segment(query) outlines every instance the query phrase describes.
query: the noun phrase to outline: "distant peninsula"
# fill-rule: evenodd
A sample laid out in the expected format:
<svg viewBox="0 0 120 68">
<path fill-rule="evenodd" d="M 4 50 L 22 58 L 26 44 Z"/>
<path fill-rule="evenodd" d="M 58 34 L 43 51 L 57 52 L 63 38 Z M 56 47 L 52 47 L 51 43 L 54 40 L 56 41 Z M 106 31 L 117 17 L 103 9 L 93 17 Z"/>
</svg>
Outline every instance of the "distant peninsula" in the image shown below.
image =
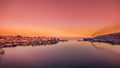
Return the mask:
<svg viewBox="0 0 120 68">
<path fill-rule="evenodd" d="M 113 44 L 120 44 L 120 32 L 116 33 L 113 33 L 102 35 L 97 36 L 88 38 L 85 38 L 82 40 L 86 41 L 97 42 L 101 42 Z"/>
</svg>

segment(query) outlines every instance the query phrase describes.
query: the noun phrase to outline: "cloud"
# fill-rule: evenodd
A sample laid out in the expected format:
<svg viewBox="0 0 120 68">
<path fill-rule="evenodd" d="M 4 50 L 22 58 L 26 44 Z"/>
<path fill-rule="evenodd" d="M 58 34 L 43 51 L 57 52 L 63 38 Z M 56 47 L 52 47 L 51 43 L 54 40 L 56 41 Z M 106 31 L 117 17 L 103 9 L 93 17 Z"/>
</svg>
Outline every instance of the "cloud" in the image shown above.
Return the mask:
<svg viewBox="0 0 120 68">
<path fill-rule="evenodd" d="M 97 31 L 93 34 L 92 35 L 92 36 L 105 35 L 103 34 L 115 33 L 120 32 L 120 21 L 116 22 L 113 22 L 112 24 L 105 27 Z"/>
</svg>

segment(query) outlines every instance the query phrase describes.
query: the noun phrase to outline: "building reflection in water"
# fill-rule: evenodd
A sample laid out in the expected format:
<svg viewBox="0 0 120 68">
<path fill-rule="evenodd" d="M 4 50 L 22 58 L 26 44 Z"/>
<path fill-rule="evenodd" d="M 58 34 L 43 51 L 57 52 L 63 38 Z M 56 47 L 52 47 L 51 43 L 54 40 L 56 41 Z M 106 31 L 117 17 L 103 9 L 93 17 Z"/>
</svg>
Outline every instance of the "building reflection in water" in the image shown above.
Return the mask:
<svg viewBox="0 0 120 68">
<path fill-rule="evenodd" d="M 12 47 L 23 46 L 30 46 L 35 47 L 36 46 L 40 46 L 53 45 L 58 43 L 58 41 L 53 41 L 45 42 L 44 40 L 44 42 L 40 44 L 36 43 L 29 44 L 25 44 L 13 45 L 12 44 L 0 45 L 0 62 L 2 62 L 2 59 L 5 52 L 3 48 L 12 48 L 10 47 L 14 48 Z"/>
<path fill-rule="evenodd" d="M 0 62 L 2 62 L 2 58 L 5 52 L 3 48 L 0 48 Z"/>
<path fill-rule="evenodd" d="M 51 43 L 44 43 L 40 45 L 36 44 L 28 45 L 22 45 L 10 46 L 4 46 L 0 45 L 0 63 L 2 63 L 3 57 L 3 56 L 5 53 L 5 52 L 4 48 L 8 48 L 20 46 L 33 46 L 31 47 L 36 46 L 40 46 L 53 45 L 59 43 L 57 42 L 53 42 Z"/>
<path fill-rule="evenodd" d="M 0 63 L 2 63 L 3 57 L 3 56 L 5 53 L 4 47 L 5 48 L 13 48 L 19 46 L 33 46 L 31 47 L 40 46 L 53 45 L 59 43 L 57 42 L 51 42 L 49 43 L 37 44 L 25 45 L 16 45 L 12 46 L 14 45 L 6 46 L 0 45 Z"/>
</svg>

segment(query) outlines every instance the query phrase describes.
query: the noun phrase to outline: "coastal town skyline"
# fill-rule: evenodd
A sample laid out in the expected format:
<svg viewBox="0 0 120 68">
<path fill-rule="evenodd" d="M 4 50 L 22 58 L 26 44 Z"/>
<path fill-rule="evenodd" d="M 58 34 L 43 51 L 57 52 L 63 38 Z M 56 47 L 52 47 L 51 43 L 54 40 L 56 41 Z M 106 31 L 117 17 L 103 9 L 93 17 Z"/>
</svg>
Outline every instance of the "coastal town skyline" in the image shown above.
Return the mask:
<svg viewBox="0 0 120 68">
<path fill-rule="evenodd" d="M 0 3 L 0 19 L 0 35 L 13 35 L 32 36 L 45 36 L 70 37 L 86 37 L 90 36 L 98 30 L 107 26 L 115 24 L 119 24 L 120 14 L 119 15 L 120 9 L 120 4 L 119 6 L 120 1 L 118 0 L 91 0 L 93 1 L 87 0 L 50 0 L 52 1 L 46 0 L 29 0 L 31 1 L 25 0 L 1 0 Z"/>
</svg>

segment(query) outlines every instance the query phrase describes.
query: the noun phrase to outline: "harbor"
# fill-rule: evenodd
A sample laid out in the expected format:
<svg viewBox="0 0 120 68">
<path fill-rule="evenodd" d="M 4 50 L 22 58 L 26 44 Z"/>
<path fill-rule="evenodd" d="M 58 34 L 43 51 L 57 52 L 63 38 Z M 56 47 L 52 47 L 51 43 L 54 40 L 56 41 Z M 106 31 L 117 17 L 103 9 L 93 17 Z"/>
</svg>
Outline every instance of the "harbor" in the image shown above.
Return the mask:
<svg viewBox="0 0 120 68">
<path fill-rule="evenodd" d="M 27 46 L 31 45 L 33 46 L 36 45 L 48 45 L 55 44 L 59 42 L 65 42 L 69 40 L 64 40 L 53 37 L 30 37 L 16 36 L 0 36 L 0 45 L 1 49 L 3 47 L 15 47 L 19 45 L 20 46 L 25 45 L 29 45 Z"/>
</svg>

